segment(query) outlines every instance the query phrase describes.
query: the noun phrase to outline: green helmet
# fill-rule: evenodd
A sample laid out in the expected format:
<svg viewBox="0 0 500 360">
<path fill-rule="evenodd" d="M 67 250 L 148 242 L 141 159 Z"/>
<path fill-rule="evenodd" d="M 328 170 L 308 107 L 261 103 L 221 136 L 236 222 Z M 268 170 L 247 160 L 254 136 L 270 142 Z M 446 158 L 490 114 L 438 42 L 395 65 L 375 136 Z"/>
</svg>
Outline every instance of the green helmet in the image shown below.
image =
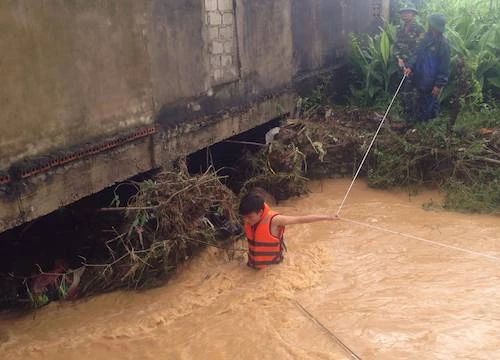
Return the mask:
<svg viewBox="0 0 500 360">
<path fill-rule="evenodd" d="M 429 15 L 428 20 L 429 26 L 434 29 L 441 33 L 443 33 L 445 30 L 446 19 L 443 15 L 436 13 Z"/>
<path fill-rule="evenodd" d="M 399 11 L 400 15 L 403 12 L 409 11 L 407 12 L 412 12 L 416 15 L 418 14 L 418 10 L 414 6 L 410 4 L 411 5 L 404 5 Z"/>
</svg>

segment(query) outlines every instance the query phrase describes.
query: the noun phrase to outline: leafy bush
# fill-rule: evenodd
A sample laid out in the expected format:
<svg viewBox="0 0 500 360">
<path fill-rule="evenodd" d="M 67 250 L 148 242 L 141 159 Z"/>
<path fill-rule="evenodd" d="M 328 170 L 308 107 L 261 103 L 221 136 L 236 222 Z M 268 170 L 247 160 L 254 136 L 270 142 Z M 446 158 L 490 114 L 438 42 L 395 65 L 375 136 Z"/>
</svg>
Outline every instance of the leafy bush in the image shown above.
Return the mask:
<svg viewBox="0 0 500 360">
<path fill-rule="evenodd" d="M 433 0 L 427 2 L 421 13 L 421 18 L 425 25 L 428 13 L 440 12 L 448 19 L 445 35 L 449 41 L 451 52 L 450 83 L 444 88 L 440 98 L 441 102 L 457 114 L 465 105 L 471 108 L 477 108 L 486 102 L 492 104 L 499 100 L 500 78 L 500 9 L 497 1 L 483 0 L 474 1 L 474 7 L 469 0 Z M 360 106 L 372 106 L 390 99 L 391 86 L 399 72 L 392 49 L 395 38 L 395 26 L 387 23 L 378 35 L 371 36 L 367 34 L 351 35 L 351 103 Z"/>
<path fill-rule="evenodd" d="M 351 33 L 351 74 L 350 79 L 351 103 L 355 105 L 364 106 L 372 106 L 379 102 L 383 102 L 389 98 L 389 90 L 391 81 L 400 71 L 394 59 L 393 52 L 393 46 L 395 39 L 395 27 L 390 24 L 386 24 L 379 34 L 372 36 L 365 34 L 355 35 Z"/>
<path fill-rule="evenodd" d="M 448 39 L 451 50 L 451 70 L 450 83 L 442 94 L 442 101 L 447 104 L 454 93 L 457 93 L 457 88 L 460 78 L 458 68 L 459 64 L 463 64 L 466 69 L 462 73 L 470 84 L 465 100 L 465 102 L 476 106 L 484 100 L 495 101 L 500 87 L 500 27 L 497 3 L 487 0 L 477 0 L 472 7 L 470 1 L 462 0 L 441 0 L 439 1 L 430 1 L 423 10 L 424 15 L 436 12 L 444 14 L 447 19 L 447 29 L 445 34 Z"/>
</svg>

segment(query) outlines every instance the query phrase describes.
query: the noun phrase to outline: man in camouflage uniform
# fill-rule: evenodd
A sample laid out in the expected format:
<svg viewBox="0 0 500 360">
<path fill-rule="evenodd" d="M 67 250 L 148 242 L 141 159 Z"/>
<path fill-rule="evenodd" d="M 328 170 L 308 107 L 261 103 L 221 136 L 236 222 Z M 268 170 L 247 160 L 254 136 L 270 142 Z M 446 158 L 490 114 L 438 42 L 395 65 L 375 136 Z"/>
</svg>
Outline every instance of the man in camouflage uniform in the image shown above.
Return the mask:
<svg viewBox="0 0 500 360">
<path fill-rule="evenodd" d="M 414 61 L 417 45 L 417 41 L 422 38 L 425 31 L 423 27 L 414 20 L 418 12 L 414 6 L 407 6 L 400 9 L 400 14 L 402 22 L 397 31 L 394 51 L 398 65 L 403 71 L 409 63 Z M 401 90 L 401 97 L 405 115 L 406 121 L 411 122 L 415 116 L 415 99 L 416 95 L 412 80 L 408 78 L 405 81 Z"/>
<path fill-rule="evenodd" d="M 411 58 L 405 69 L 405 74 L 411 76 L 417 90 L 416 106 L 417 104 L 416 115 L 417 120 L 421 122 L 426 122 L 435 117 L 439 111 L 439 103 L 438 98 L 443 87 L 448 83 L 450 71 L 450 49 L 448 41 L 444 35 L 446 20 L 441 14 L 431 14 L 428 19 L 429 29 L 419 43 L 414 57 Z"/>
</svg>

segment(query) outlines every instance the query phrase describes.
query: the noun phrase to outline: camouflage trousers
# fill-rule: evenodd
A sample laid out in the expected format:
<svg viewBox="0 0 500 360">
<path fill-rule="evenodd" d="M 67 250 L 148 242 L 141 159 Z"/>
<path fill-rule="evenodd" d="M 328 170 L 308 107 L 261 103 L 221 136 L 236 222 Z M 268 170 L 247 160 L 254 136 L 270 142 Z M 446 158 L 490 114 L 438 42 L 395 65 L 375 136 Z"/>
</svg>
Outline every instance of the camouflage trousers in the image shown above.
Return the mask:
<svg viewBox="0 0 500 360">
<path fill-rule="evenodd" d="M 400 91 L 400 96 L 401 102 L 403 109 L 404 118 L 406 123 L 410 124 L 414 123 L 417 119 L 417 91 L 411 78 L 407 78 L 403 84 Z"/>
</svg>

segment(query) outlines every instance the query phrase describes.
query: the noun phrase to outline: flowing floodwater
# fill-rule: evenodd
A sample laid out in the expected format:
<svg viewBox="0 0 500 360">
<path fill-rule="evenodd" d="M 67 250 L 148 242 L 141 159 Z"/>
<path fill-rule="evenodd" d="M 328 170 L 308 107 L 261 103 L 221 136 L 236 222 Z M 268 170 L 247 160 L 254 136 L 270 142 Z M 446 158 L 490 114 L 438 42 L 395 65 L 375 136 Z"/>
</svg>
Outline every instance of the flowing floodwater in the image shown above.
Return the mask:
<svg viewBox="0 0 500 360">
<path fill-rule="evenodd" d="M 500 265 L 498 261 L 441 247 L 341 221 L 288 227 L 286 235 L 288 250 L 285 263 L 257 272 L 246 267 L 241 257 L 229 260 L 224 252 L 209 249 L 183 266 L 167 286 L 145 292 L 116 292 L 73 303 L 51 304 L 33 314 L 21 316 L 7 315 L 0 316 L 0 359 L 121 359 L 350 359 L 345 350 L 323 329 L 296 305 L 297 301 L 362 359 L 500 359 Z M 487 254 L 500 256 L 500 217 L 423 210 L 421 203 L 439 200 L 439 193 L 425 192 L 410 198 L 406 193 L 371 190 L 361 182 L 356 184 L 342 214 L 348 218 Z M 315 182 L 310 196 L 284 202 L 278 209 L 288 214 L 311 213 L 335 213 L 349 183 L 343 180 Z"/>
</svg>

